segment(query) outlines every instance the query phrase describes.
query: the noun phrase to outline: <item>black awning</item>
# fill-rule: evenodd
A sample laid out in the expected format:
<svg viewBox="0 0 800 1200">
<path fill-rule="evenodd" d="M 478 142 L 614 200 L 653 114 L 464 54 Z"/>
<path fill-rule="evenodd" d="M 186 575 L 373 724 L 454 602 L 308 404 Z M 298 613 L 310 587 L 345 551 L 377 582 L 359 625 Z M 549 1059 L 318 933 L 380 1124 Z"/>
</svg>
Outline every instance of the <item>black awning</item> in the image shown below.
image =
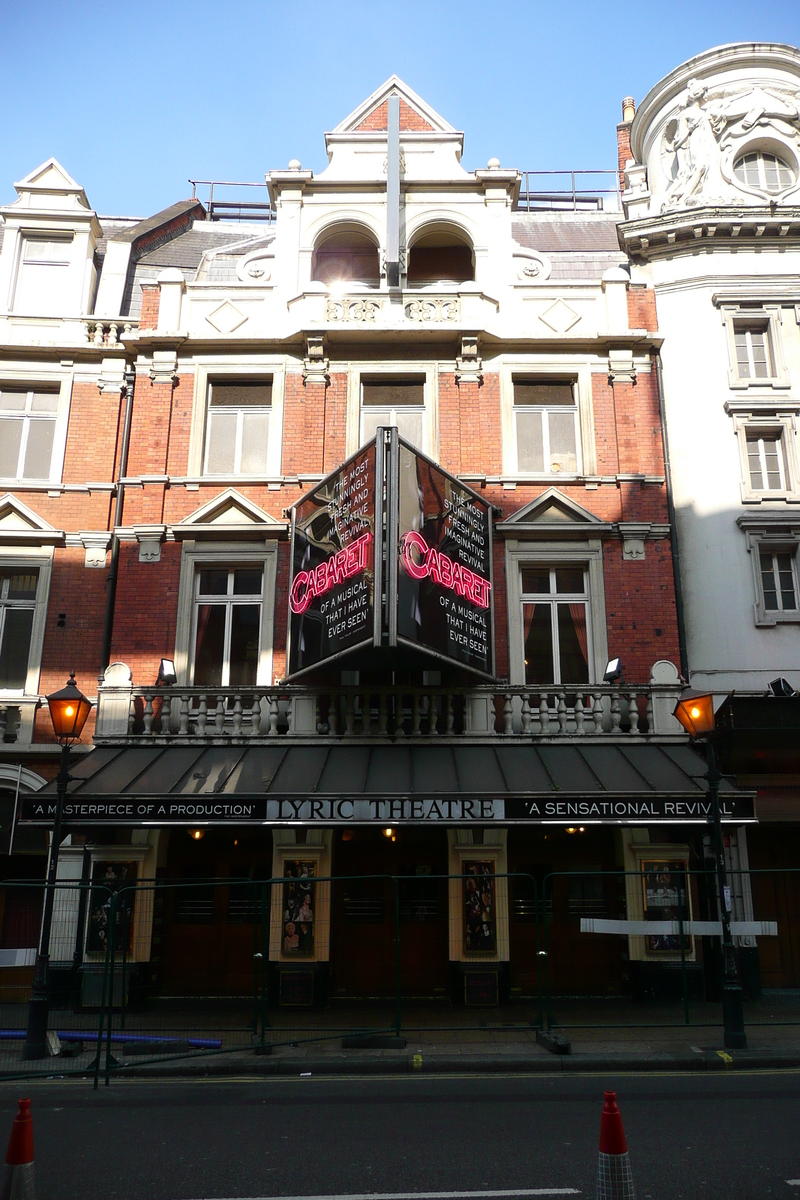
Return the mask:
<svg viewBox="0 0 800 1200">
<path fill-rule="evenodd" d="M 516 742 L 491 744 L 442 743 L 297 745 L 285 739 L 274 745 L 102 747 L 95 750 L 74 767 L 63 819 L 69 824 L 184 825 L 210 823 L 452 823 L 477 821 L 635 824 L 705 822 L 711 815 L 703 758 L 687 744 L 551 743 Z M 719 790 L 724 820 L 740 823 L 754 820 L 753 795 L 724 779 Z M 50 823 L 54 814 L 55 782 L 50 783 L 39 792 L 25 797 L 20 820 Z"/>
</svg>

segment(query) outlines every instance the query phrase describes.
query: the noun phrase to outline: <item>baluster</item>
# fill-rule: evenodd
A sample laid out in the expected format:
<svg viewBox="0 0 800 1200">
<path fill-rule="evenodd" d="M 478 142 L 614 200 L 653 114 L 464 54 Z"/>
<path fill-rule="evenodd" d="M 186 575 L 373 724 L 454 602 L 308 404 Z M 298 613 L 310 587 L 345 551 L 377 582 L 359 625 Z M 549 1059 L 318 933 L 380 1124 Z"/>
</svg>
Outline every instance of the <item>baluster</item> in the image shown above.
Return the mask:
<svg viewBox="0 0 800 1200">
<path fill-rule="evenodd" d="M 559 728 L 559 735 L 565 735 L 567 732 L 567 710 L 565 694 L 563 691 L 558 693 L 557 708 L 557 716 Z"/>
<path fill-rule="evenodd" d="M 540 693 L 539 709 L 540 731 L 542 736 L 547 736 L 550 731 L 549 727 L 550 723 L 549 704 L 547 693 Z"/>
<path fill-rule="evenodd" d="M 85 321 L 82 324 L 82 339 L 84 344 L 91 344 L 90 327 L 90 323 Z"/>
<path fill-rule="evenodd" d="M 355 718 L 354 699 L 352 694 L 346 695 L 345 710 L 345 737 L 351 737 L 354 733 L 354 722 Z"/>
<path fill-rule="evenodd" d="M 635 735 L 639 733 L 639 723 L 638 698 L 635 693 L 631 693 L 628 698 L 628 709 L 630 729 L 631 734 Z"/>
<path fill-rule="evenodd" d="M 250 737 L 258 737 L 260 733 L 261 711 L 261 696 L 258 694 L 254 694 L 251 710 L 250 719 Z"/>
<path fill-rule="evenodd" d="M 371 733 L 372 718 L 371 709 L 371 694 L 368 692 L 362 695 L 362 702 L 361 736 L 368 737 Z"/>
<path fill-rule="evenodd" d="M 421 717 L 421 695 L 416 689 L 412 694 L 412 736 L 421 736 L 421 731 L 420 725 Z"/>
<path fill-rule="evenodd" d="M 237 738 L 241 736 L 243 711 L 242 706 L 242 700 L 241 695 L 236 694 L 234 698 L 234 702 L 232 724 L 232 736 Z"/>
<path fill-rule="evenodd" d="M 580 736 L 585 734 L 585 729 L 584 708 L 582 696 L 578 693 L 575 703 L 575 717 L 576 735 Z"/>
<path fill-rule="evenodd" d="M 187 736 L 189 731 L 189 715 L 190 707 L 188 695 L 182 694 L 180 698 L 179 733 L 180 736 Z"/>
<path fill-rule="evenodd" d="M 171 737 L 171 711 L 172 699 L 171 694 L 168 690 L 164 695 L 160 715 L 160 727 L 162 737 Z"/>
<path fill-rule="evenodd" d="M 136 712 L 135 701 L 135 697 L 131 694 L 128 722 L 128 732 L 129 736 L 135 735 Z"/>
<path fill-rule="evenodd" d="M 403 698 L 403 693 L 399 691 L 394 694 L 395 716 L 395 737 L 401 738 L 406 736 L 404 724 L 405 716 Z"/>
<path fill-rule="evenodd" d="M 204 737 L 206 732 L 207 716 L 208 712 L 207 701 L 207 697 L 204 693 L 200 698 L 197 714 L 195 734 L 199 737 Z"/>
<path fill-rule="evenodd" d="M 125 338 L 129 336 L 132 332 L 133 327 L 131 322 L 125 322 L 123 326 L 123 337 Z"/>
<path fill-rule="evenodd" d="M 504 699 L 503 706 L 503 736 L 511 736 L 513 733 L 513 704 L 511 696 L 507 693 Z"/>
<path fill-rule="evenodd" d="M 453 736 L 454 730 L 454 712 L 453 697 L 452 693 L 448 692 L 446 698 L 446 727 L 445 732 L 446 736 Z"/>
<path fill-rule="evenodd" d="M 214 735 L 217 737 L 222 737 L 224 733 L 225 711 L 225 705 L 224 696 L 217 694 L 214 716 Z"/>
<path fill-rule="evenodd" d="M 440 706 L 440 696 L 435 692 L 430 698 L 429 717 L 429 727 L 428 732 L 429 736 L 438 736 L 438 725 Z"/>
<path fill-rule="evenodd" d="M 521 726 L 523 735 L 530 735 L 531 729 L 531 716 L 530 697 L 528 692 L 522 694 L 521 721 Z"/>
<path fill-rule="evenodd" d="M 112 322 L 109 326 L 109 332 L 107 341 L 109 345 L 114 345 L 118 344 L 118 324 Z"/>
<path fill-rule="evenodd" d="M 277 730 L 279 714 L 278 697 L 274 692 L 270 697 L 269 702 L 269 725 L 268 736 L 271 737 L 277 736 Z"/>
<path fill-rule="evenodd" d="M 383 737 L 387 736 L 388 714 L 387 695 L 385 691 L 381 691 L 379 695 L 378 724 L 378 735 Z"/>
<path fill-rule="evenodd" d="M 104 328 L 102 322 L 98 321 L 95 324 L 93 339 L 94 344 L 99 345 L 103 344 L 104 338 Z"/>
<path fill-rule="evenodd" d="M 4 744 L 8 723 L 8 708 L 5 706 L 0 706 L 0 745 Z"/>
<path fill-rule="evenodd" d="M 332 693 L 329 701 L 328 714 L 328 720 L 329 734 L 334 737 L 337 733 L 338 717 L 336 699 Z"/>
<path fill-rule="evenodd" d="M 611 734 L 619 733 L 621 718 L 621 712 L 619 692 L 615 691 L 612 698 L 611 705 Z"/>
<path fill-rule="evenodd" d="M 652 692 L 648 692 L 646 703 L 646 721 L 647 727 L 646 732 L 652 735 L 654 732 L 654 709 L 653 696 Z"/>
</svg>

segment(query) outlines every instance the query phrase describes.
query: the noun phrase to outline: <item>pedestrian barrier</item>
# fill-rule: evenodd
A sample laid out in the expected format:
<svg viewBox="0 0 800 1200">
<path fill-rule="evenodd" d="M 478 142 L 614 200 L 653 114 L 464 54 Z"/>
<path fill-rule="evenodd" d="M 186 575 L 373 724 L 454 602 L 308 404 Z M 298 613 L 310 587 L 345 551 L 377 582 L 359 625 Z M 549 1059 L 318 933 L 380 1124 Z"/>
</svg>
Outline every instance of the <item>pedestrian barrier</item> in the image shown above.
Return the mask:
<svg viewBox="0 0 800 1200">
<path fill-rule="evenodd" d="M 411 866 L 398 874 L 323 875 L 312 848 L 294 847 L 279 877 L 136 879 L 122 861 L 78 882 L 58 881 L 50 943 L 48 1059 L 28 1061 L 24 1052 L 45 885 L 41 879 L 0 883 L 0 1078 L 79 1074 L 103 1079 L 141 1064 L 219 1055 L 311 1053 L 397 1047 L 413 1041 L 415 1049 L 481 1046 L 484 1053 L 511 1047 L 535 1055 L 536 1043 L 553 1052 L 584 1051 L 607 1030 L 621 1039 L 686 1036 L 686 1045 L 718 1040 L 722 1022 L 719 911 L 715 871 L 690 869 L 661 849 L 638 870 L 497 871 L 489 850 L 477 844 L 461 855 L 461 874 Z M 796 932 L 785 896 L 800 890 L 800 871 L 730 872 L 732 924 L 748 1028 L 800 1025 L 800 995 L 782 984 Z"/>
<path fill-rule="evenodd" d="M 29 1099 L 20 1099 L 18 1103 L 18 1111 L 13 1122 L 5 1161 L 5 1171 L 2 1188 L 0 1192 L 0 1200 L 35 1200 L 34 1151 L 32 1118 Z"/>
<path fill-rule="evenodd" d="M 616 1102 L 616 1092 L 606 1090 L 602 1109 L 598 1161 L 597 1188 L 596 1195 L 598 1200 L 635 1200 L 635 1193 L 627 1144 L 620 1111 Z"/>
</svg>

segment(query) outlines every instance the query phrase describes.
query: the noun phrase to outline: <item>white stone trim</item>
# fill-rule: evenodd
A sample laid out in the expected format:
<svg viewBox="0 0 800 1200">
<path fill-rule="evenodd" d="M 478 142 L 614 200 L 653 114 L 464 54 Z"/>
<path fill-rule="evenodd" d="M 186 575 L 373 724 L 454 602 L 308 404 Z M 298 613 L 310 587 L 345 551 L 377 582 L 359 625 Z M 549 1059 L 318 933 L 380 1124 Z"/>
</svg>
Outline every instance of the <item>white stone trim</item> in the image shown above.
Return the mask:
<svg viewBox="0 0 800 1200">
<path fill-rule="evenodd" d="M 72 388 L 75 373 L 72 365 L 66 366 L 57 363 L 29 365 L 4 363 L 0 367 L 0 391 L 4 386 L 35 389 L 37 385 L 58 386 L 59 394 L 49 475 L 47 481 L 0 479 L 0 487 L 12 487 L 18 484 L 27 485 L 46 482 L 52 485 L 60 485 L 62 478 L 70 412 Z"/>
<path fill-rule="evenodd" d="M 189 540 L 184 540 L 182 550 L 176 624 L 174 658 L 178 685 L 189 685 L 193 675 L 194 585 L 197 566 L 216 563 L 231 565 L 261 564 L 264 568 L 259 661 L 256 683 L 263 686 L 273 683 L 272 665 L 273 659 L 275 595 L 278 549 L 275 541 L 251 547 L 235 541 L 206 542 L 202 544 Z"/>
<path fill-rule="evenodd" d="M 782 310 L 780 304 L 764 304 L 759 307 L 747 307 L 736 304 L 724 304 L 719 307 L 725 333 L 729 360 L 728 381 L 729 387 L 736 392 L 747 391 L 751 403 L 762 391 L 764 400 L 770 402 L 772 389 L 789 389 L 790 381 L 784 355 L 781 336 Z M 773 375 L 765 379 L 739 378 L 734 336 L 737 325 L 761 323 L 765 325 L 773 361 Z"/>
<path fill-rule="evenodd" d="M 797 441 L 798 419 L 794 413 L 784 413 L 769 415 L 756 413 L 735 413 L 732 418 L 738 444 L 741 469 L 741 496 L 743 503 L 756 504 L 784 501 L 800 502 L 800 472 L 798 468 L 798 450 Z M 747 445 L 747 434 L 779 430 L 784 445 L 786 458 L 787 487 L 782 490 L 756 490 L 751 487 Z"/>
<path fill-rule="evenodd" d="M 350 363 L 347 369 L 346 442 L 345 456 L 348 457 L 356 452 L 360 447 L 361 383 L 362 377 L 379 375 L 424 377 L 425 397 L 425 444 L 419 448 L 431 458 L 438 461 L 439 445 L 438 396 L 438 372 L 436 363 L 402 360 L 395 362 L 384 360 Z"/>
<path fill-rule="evenodd" d="M 38 568 L 39 574 L 37 586 L 26 682 L 24 692 L 0 689 L 0 703 L 6 703 L 13 707 L 15 699 L 38 697 L 43 647 L 54 551 L 53 546 L 3 546 L 0 542 L 0 567 Z M 26 742 L 32 741 L 34 709 L 31 705 L 30 728 L 21 726 L 17 741 Z"/>
<path fill-rule="evenodd" d="M 573 481 L 596 472 L 596 461 L 592 393 L 592 365 L 587 357 L 544 357 L 529 355 L 504 359 L 500 366 L 500 394 L 503 476 L 521 480 Z M 513 375 L 521 375 L 540 378 L 570 378 L 574 380 L 578 415 L 578 431 L 576 442 L 578 463 L 576 473 L 572 475 L 548 472 L 526 474 L 518 469 L 518 462 L 513 397 Z M 488 373 L 489 368 L 485 365 L 483 370 Z"/>
<path fill-rule="evenodd" d="M 222 355 L 211 357 L 199 357 L 195 359 L 195 369 L 187 476 L 201 478 L 205 481 L 214 481 L 218 477 L 204 474 L 203 463 L 208 404 L 208 384 L 216 376 L 249 378 L 270 376 L 272 380 L 272 398 L 266 471 L 263 478 L 275 479 L 281 476 L 286 359 L 260 355 Z M 261 482 L 262 476 L 237 475 L 237 483 Z"/>
<path fill-rule="evenodd" d="M 556 566 L 563 564 L 579 565 L 588 571 L 588 613 L 587 630 L 590 683 L 594 684 L 602 679 L 608 659 L 608 648 L 603 571 L 603 543 L 595 538 L 566 542 L 522 542 L 511 540 L 506 543 L 506 580 L 508 623 L 509 679 L 512 684 L 524 684 L 524 653 L 521 608 L 521 591 L 520 568 L 528 564 Z"/>
</svg>

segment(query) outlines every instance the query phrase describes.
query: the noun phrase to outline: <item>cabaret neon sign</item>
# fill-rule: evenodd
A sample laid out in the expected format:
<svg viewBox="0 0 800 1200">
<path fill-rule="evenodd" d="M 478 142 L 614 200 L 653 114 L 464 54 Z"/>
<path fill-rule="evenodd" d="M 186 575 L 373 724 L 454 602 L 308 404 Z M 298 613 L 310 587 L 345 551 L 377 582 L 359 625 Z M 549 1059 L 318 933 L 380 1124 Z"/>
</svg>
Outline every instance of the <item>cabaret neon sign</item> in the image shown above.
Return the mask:
<svg viewBox="0 0 800 1200">
<path fill-rule="evenodd" d="M 334 554 L 311 571 L 300 571 L 295 575 L 290 592 L 290 608 L 293 613 L 301 615 L 308 609 L 314 599 L 325 594 L 338 584 L 358 574 L 368 566 L 369 549 L 372 539 L 372 532 L 367 532 Z"/>
<path fill-rule="evenodd" d="M 455 592 L 481 608 L 488 608 L 491 583 L 427 544 L 422 536 L 414 531 L 409 531 L 402 538 L 400 544 L 400 557 L 402 565 L 407 574 L 416 579 L 430 578 L 436 583 Z"/>
</svg>

